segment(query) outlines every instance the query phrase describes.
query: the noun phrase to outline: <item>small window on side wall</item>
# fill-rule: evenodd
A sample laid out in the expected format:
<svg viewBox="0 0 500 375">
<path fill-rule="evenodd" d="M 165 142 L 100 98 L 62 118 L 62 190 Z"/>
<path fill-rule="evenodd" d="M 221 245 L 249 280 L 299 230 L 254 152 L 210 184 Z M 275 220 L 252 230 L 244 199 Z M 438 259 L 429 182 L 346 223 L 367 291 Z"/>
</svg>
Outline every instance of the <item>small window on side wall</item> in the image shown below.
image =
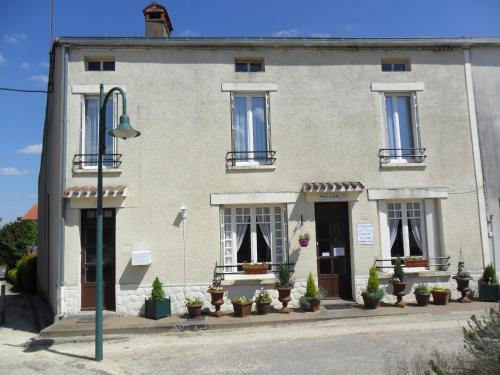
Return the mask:
<svg viewBox="0 0 500 375">
<path fill-rule="evenodd" d="M 264 72 L 264 61 L 261 59 L 236 59 L 235 62 L 235 72 Z"/>
<path fill-rule="evenodd" d="M 382 58 L 381 63 L 381 68 L 382 72 L 403 72 L 410 71 L 411 69 L 410 60 L 407 58 Z"/>
<path fill-rule="evenodd" d="M 86 61 L 86 70 L 89 71 L 115 71 L 115 63 L 114 59 L 110 58 L 87 58 Z"/>
</svg>

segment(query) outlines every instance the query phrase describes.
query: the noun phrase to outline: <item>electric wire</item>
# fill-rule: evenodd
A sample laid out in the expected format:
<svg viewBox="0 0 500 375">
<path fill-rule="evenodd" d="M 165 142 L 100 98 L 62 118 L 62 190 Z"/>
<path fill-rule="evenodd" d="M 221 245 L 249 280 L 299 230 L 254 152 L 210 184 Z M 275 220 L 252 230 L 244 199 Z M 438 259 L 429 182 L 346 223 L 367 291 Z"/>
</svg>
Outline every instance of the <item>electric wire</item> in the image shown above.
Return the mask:
<svg viewBox="0 0 500 375">
<path fill-rule="evenodd" d="M 9 91 L 13 92 L 30 93 L 48 93 L 48 91 L 44 90 L 40 90 L 22 89 L 10 88 L 4 87 L 0 87 L 0 91 Z"/>
</svg>

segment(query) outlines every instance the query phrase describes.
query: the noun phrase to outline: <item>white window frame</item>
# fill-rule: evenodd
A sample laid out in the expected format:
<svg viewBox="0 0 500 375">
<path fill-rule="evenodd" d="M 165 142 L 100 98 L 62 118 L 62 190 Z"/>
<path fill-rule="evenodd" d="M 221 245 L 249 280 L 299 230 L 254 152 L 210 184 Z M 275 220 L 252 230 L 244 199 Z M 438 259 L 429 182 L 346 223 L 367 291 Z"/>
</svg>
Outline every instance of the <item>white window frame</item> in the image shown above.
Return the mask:
<svg viewBox="0 0 500 375">
<path fill-rule="evenodd" d="M 384 128 L 384 141 L 385 148 L 390 148 L 389 133 L 389 127 L 387 113 L 386 97 L 390 97 L 392 101 L 393 111 L 393 116 L 395 136 L 396 144 L 394 148 L 401 149 L 401 141 L 399 117 L 399 113 L 397 110 L 397 97 L 405 96 L 409 98 L 410 103 L 411 121 L 414 143 L 414 148 L 416 149 L 420 148 L 420 141 L 417 99 L 416 92 L 399 92 L 387 91 L 383 93 L 383 106 Z M 389 163 L 410 163 L 415 162 L 416 157 L 412 158 L 404 157 L 402 151 L 398 150 L 395 157 L 389 155 Z"/>
<path fill-rule="evenodd" d="M 252 160 L 255 154 L 251 151 L 262 151 L 269 152 L 271 149 L 270 119 L 269 121 L 270 107 L 270 96 L 268 91 L 260 92 L 261 91 L 252 92 L 247 92 L 249 91 L 241 92 L 235 91 L 231 93 L 231 112 L 232 136 L 231 135 L 232 142 L 232 148 L 233 152 L 237 152 L 235 145 L 235 101 L 236 97 L 245 97 L 247 101 L 247 119 L 248 142 L 247 146 L 249 151 L 247 153 L 249 160 L 236 161 L 236 166 L 255 166 L 267 164 L 266 160 L 258 161 L 260 160 Z M 253 97 L 260 97 L 264 98 L 265 121 L 266 135 L 266 150 L 254 150 L 253 133 L 253 114 L 251 108 L 251 102 Z M 238 157 L 236 153 L 234 157 Z"/>
<path fill-rule="evenodd" d="M 99 94 L 82 94 L 81 97 L 81 130 L 80 128 L 81 136 L 80 148 L 82 154 L 87 154 L 86 149 L 85 143 L 86 137 L 86 118 L 85 114 L 86 110 L 86 99 L 95 99 L 99 100 Z M 117 122 L 118 104 L 117 95 L 113 93 L 109 100 L 113 101 L 112 102 L 113 110 L 112 120 L 113 118 L 113 129 L 116 128 Z M 81 169 L 97 169 L 97 165 L 87 165 L 85 159 L 82 159 Z M 112 153 L 115 154 L 117 153 L 117 141 L 115 137 L 112 137 L 113 145 L 113 149 Z M 103 169 L 112 169 L 114 168 L 103 165 Z"/>
<path fill-rule="evenodd" d="M 420 207 L 420 223 L 422 247 L 422 253 L 424 257 L 428 257 L 427 241 L 426 220 L 425 205 L 423 200 L 403 200 L 391 201 L 393 200 L 385 202 L 387 210 L 387 219 L 385 225 L 387 230 L 389 231 L 389 220 L 392 220 L 389 217 L 389 204 L 401 204 L 401 213 L 402 233 L 403 239 L 404 257 L 412 256 L 410 254 L 408 216 L 408 210 L 407 203 L 418 203 Z M 388 251 L 389 257 L 391 253 L 390 238 L 387 244 L 389 248 Z"/>
<path fill-rule="evenodd" d="M 251 262 L 257 262 L 257 208 L 270 208 L 271 246 L 271 263 L 287 263 L 287 220 L 286 205 L 282 204 L 273 204 L 269 205 L 228 205 L 220 206 L 221 218 L 221 259 L 224 266 L 237 266 L 237 234 L 236 209 L 249 209 L 250 221 L 248 230 L 250 231 L 251 257 Z M 229 224 L 231 229 L 230 238 L 227 237 Z M 225 271 L 236 271 L 236 267 L 230 269 L 226 267 Z M 275 212 L 275 208 L 281 208 L 280 214 Z M 277 224 L 281 224 L 281 230 L 277 229 Z M 231 210 L 228 216 L 226 210 Z M 225 222 L 230 217 L 230 223 Z M 228 258 L 232 259 L 228 262 Z M 281 246 L 279 241 L 281 239 Z"/>
</svg>

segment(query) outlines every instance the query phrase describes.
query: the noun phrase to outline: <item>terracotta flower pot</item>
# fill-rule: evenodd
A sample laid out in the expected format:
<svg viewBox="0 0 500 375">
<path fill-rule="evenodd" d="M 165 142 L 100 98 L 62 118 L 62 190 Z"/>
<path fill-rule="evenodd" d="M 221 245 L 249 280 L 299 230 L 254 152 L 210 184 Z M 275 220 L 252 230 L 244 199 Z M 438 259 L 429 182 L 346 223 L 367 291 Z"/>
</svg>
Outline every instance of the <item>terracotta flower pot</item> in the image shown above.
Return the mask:
<svg viewBox="0 0 500 375">
<path fill-rule="evenodd" d="M 378 299 L 369 297 L 366 293 L 363 293 L 362 296 L 364 303 L 366 309 L 374 309 L 378 308 L 380 304 L 380 300 Z"/>
<path fill-rule="evenodd" d="M 439 305 L 445 305 L 448 303 L 449 299 L 450 292 L 448 291 L 433 291 L 430 293 L 432 293 L 434 304 Z"/>
<path fill-rule="evenodd" d="M 191 318 L 195 318 L 201 315 L 202 311 L 202 304 L 198 304 L 200 305 L 186 305 L 188 312 L 188 316 Z"/>
<path fill-rule="evenodd" d="M 415 293 L 415 297 L 417 302 L 419 306 L 426 306 L 429 304 L 430 298 L 430 294 L 419 294 Z"/>
<path fill-rule="evenodd" d="M 224 303 L 224 294 L 226 291 L 225 289 L 219 290 L 213 290 L 209 289 L 208 292 L 211 296 L 211 303 L 215 308 L 215 312 L 211 313 L 212 316 L 219 317 L 223 315 L 224 315 L 221 310 L 220 312 L 221 307 Z"/>
<path fill-rule="evenodd" d="M 245 274 L 266 274 L 268 271 L 267 265 L 266 267 L 246 267 L 243 269 Z"/>
<path fill-rule="evenodd" d="M 406 267 L 429 267 L 429 258 L 425 258 L 421 259 L 405 259 L 404 262 Z"/>
<path fill-rule="evenodd" d="M 310 240 L 306 239 L 299 239 L 299 241 L 300 247 L 304 247 L 303 248 L 308 246 Z"/>
<path fill-rule="evenodd" d="M 268 313 L 270 310 L 270 306 L 271 302 L 256 302 L 256 304 L 257 310 L 259 315 L 263 315 Z"/>
<path fill-rule="evenodd" d="M 309 311 L 312 312 L 318 312 L 320 309 L 320 300 L 315 298 L 310 298 L 309 300 L 308 298 L 309 306 Z"/>
<path fill-rule="evenodd" d="M 237 303 L 233 303 L 233 305 L 234 315 L 237 317 L 245 317 L 249 316 L 251 312 L 252 302 L 250 302 L 245 304 Z"/>
</svg>

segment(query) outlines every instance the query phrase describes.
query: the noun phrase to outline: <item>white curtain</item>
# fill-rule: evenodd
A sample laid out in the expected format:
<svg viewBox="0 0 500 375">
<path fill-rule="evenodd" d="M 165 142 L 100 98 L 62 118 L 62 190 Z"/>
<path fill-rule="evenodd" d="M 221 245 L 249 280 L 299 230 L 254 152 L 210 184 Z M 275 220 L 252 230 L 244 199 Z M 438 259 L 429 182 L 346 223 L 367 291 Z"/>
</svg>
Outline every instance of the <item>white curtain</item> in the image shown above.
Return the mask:
<svg viewBox="0 0 500 375">
<path fill-rule="evenodd" d="M 85 98 L 85 143 L 84 154 L 98 154 L 98 99 L 94 98 Z"/>
<path fill-rule="evenodd" d="M 270 250 L 271 248 L 271 230 L 270 223 L 258 223 L 265 241 L 269 248 Z"/>
<path fill-rule="evenodd" d="M 252 115 L 253 137 L 253 151 L 266 151 L 267 149 L 266 124 L 265 115 L 265 97 L 252 97 Z M 254 156 L 258 162 L 265 162 L 266 153 L 262 152 L 255 152 Z"/>
<path fill-rule="evenodd" d="M 420 249 L 423 253 L 422 243 L 421 230 L 421 223 L 420 219 L 412 218 L 413 219 L 409 219 L 410 224 L 412 229 L 412 231 L 415 241 Z"/>
<path fill-rule="evenodd" d="M 236 232 L 237 248 L 237 252 L 238 252 L 241 246 L 246 233 L 247 229 L 249 225 L 249 222 L 244 222 L 246 223 L 239 223 L 235 226 L 237 227 Z"/>
<path fill-rule="evenodd" d="M 392 247 L 394 244 L 396 238 L 399 225 L 401 219 L 393 220 L 395 219 L 390 219 L 389 221 L 390 241 L 390 249 L 392 249 Z"/>
<path fill-rule="evenodd" d="M 247 109 L 247 97 L 235 97 L 234 100 L 234 143 L 234 150 L 238 152 L 244 151 L 248 150 Z M 241 158 L 245 160 L 248 156 L 245 154 L 237 154 L 236 157 Z"/>
</svg>

